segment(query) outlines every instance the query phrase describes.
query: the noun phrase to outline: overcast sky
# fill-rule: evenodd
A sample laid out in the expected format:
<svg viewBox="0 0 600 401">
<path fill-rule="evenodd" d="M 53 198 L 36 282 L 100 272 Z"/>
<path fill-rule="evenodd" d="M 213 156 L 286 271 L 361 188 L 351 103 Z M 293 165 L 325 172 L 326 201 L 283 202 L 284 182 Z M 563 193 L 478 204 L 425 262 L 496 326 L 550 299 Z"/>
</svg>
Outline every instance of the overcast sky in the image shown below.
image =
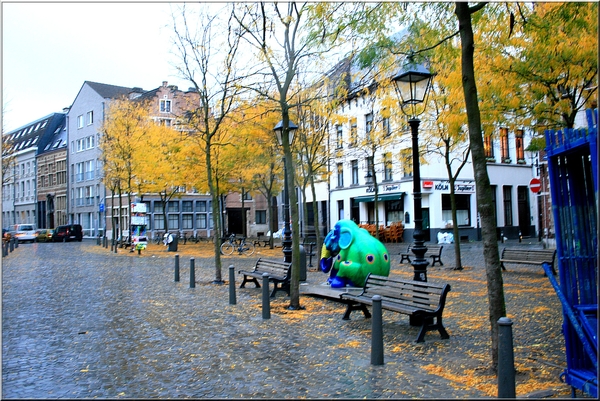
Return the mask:
<svg viewBox="0 0 600 401">
<path fill-rule="evenodd" d="M 71 105 L 84 82 L 91 81 L 128 87 L 140 87 L 146 90 L 158 88 L 164 80 L 185 90 L 191 85 L 177 77 L 173 66 L 175 59 L 171 52 L 171 8 L 176 5 L 167 3 L 8 3 L 2 2 L 2 83 L 3 123 L 4 133 L 13 130 Z"/>
</svg>

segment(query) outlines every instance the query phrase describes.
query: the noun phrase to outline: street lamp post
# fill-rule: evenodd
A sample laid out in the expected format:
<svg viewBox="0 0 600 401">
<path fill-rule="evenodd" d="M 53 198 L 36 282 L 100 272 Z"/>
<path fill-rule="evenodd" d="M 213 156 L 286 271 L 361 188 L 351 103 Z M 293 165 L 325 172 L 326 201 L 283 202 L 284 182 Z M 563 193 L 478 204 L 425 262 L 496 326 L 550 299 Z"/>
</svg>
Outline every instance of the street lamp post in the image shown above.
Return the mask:
<svg viewBox="0 0 600 401">
<path fill-rule="evenodd" d="M 414 280 L 426 282 L 428 261 L 424 258 L 427 248 L 424 244 L 424 240 L 420 170 L 420 166 L 418 142 L 418 132 L 420 121 L 417 116 L 424 112 L 426 98 L 432 82 L 433 75 L 425 66 L 414 63 L 412 53 L 402 69 L 392 79 L 401 98 L 401 109 L 409 118 L 408 122 L 411 128 L 413 169 L 414 223 L 413 239 L 414 245 L 411 249 L 415 256 L 412 264 L 414 271 Z M 407 113 L 405 107 L 409 109 Z"/>
<path fill-rule="evenodd" d="M 290 223 L 289 187 L 287 173 L 287 161 L 285 155 L 283 159 L 284 165 L 284 203 L 283 207 L 284 211 L 284 228 L 283 232 L 282 245 L 284 257 L 284 262 L 288 263 L 292 263 L 292 241 Z M 284 141 L 284 137 L 283 133 L 284 129 L 283 125 L 283 121 L 280 121 L 274 128 L 279 145 L 283 147 Z M 298 126 L 292 122 L 288 120 L 288 135 L 289 145 L 293 144 L 294 134 Z"/>
</svg>

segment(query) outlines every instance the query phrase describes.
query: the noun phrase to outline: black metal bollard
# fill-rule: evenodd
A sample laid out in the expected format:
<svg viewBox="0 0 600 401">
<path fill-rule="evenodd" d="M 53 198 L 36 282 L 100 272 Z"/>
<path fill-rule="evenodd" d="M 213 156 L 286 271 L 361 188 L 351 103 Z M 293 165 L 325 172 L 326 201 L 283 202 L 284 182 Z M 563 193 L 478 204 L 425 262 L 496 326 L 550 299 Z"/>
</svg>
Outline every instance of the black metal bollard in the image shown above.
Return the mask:
<svg viewBox="0 0 600 401">
<path fill-rule="evenodd" d="M 371 365 L 383 365 L 384 363 L 383 341 L 382 318 L 382 298 L 378 295 L 374 295 L 372 298 L 372 336 L 371 359 Z"/>
<path fill-rule="evenodd" d="M 103 238 L 103 247 L 106 249 L 108 247 L 108 243 L 107 238 L 105 235 Z"/>
<path fill-rule="evenodd" d="M 190 285 L 189 283 L 190 288 L 195 288 L 195 260 L 192 256 L 192 258 L 190 258 Z"/>
<path fill-rule="evenodd" d="M 498 398 L 516 398 L 515 381 L 514 352 L 513 354 L 512 321 L 508 317 L 503 317 L 498 320 Z"/>
<path fill-rule="evenodd" d="M 14 250 L 14 238 L 11 238 L 9 241 L 10 247 L 9 245 L 10 249 L 10 252 L 13 252 Z"/>
<path fill-rule="evenodd" d="M 18 239 L 15 238 L 14 241 L 14 245 L 15 249 L 19 247 L 19 243 Z"/>
<path fill-rule="evenodd" d="M 175 263 L 174 280 L 175 282 L 179 282 L 180 280 L 180 275 L 179 260 L 179 256 L 177 253 L 175 256 Z"/>
<path fill-rule="evenodd" d="M 234 305 L 236 304 L 236 298 L 235 279 L 235 273 L 234 271 L 235 269 L 233 265 L 229 265 L 229 304 Z"/>
<path fill-rule="evenodd" d="M 263 278 L 262 301 L 262 315 L 263 319 L 270 319 L 270 305 L 269 282 L 269 277 L 268 273 L 263 273 Z"/>
</svg>

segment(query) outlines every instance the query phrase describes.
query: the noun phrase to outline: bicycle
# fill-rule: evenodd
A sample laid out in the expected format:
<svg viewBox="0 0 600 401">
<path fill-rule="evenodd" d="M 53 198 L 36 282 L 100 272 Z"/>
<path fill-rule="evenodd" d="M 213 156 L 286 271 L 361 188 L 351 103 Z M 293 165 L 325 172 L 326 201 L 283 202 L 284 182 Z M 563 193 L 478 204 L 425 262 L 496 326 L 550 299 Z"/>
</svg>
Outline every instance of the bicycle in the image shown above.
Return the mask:
<svg viewBox="0 0 600 401">
<path fill-rule="evenodd" d="M 198 233 L 194 233 L 188 240 L 189 242 L 193 242 L 197 244 L 198 243 L 201 241 L 201 238 L 199 234 Z"/>
<path fill-rule="evenodd" d="M 158 245 L 159 244 L 162 242 L 163 238 L 163 237 L 159 232 L 155 232 L 154 235 L 153 240 L 154 244 Z"/>
<path fill-rule="evenodd" d="M 240 255 L 249 256 L 253 254 L 255 250 L 255 247 L 253 243 L 246 243 L 246 237 L 242 237 L 239 241 L 239 245 L 236 241 L 235 234 L 229 236 L 228 240 L 221 245 L 220 250 L 222 254 L 228 256 L 232 254 L 236 249 Z"/>
</svg>

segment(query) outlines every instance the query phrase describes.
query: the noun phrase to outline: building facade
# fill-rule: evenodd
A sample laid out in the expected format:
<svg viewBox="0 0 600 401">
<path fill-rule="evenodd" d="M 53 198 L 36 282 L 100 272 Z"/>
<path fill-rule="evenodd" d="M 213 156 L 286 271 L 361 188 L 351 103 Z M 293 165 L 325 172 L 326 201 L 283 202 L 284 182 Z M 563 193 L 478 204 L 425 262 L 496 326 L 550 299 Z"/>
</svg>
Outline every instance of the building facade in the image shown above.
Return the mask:
<svg viewBox="0 0 600 401">
<path fill-rule="evenodd" d="M 130 88 L 85 81 L 67 113 L 68 163 L 69 174 L 68 181 L 68 213 L 69 223 L 77 223 L 82 225 L 84 236 L 97 236 L 105 232 L 105 211 L 106 189 L 102 181 L 102 174 L 101 153 L 99 147 L 100 131 L 108 104 L 112 100 L 120 98 L 132 98 L 144 92 L 139 88 Z"/>
<path fill-rule="evenodd" d="M 374 95 L 372 88 L 363 92 L 360 82 L 346 81 L 351 93 L 337 110 L 338 122 L 330 127 L 328 143 L 330 158 L 328 181 L 320 184 L 317 199 L 320 205 L 326 203 L 328 210 L 325 231 L 341 219 L 352 219 L 358 224 L 378 224 L 382 229 L 398 222 L 404 226 L 404 241 L 410 241 L 414 227 L 414 207 L 412 167 L 412 146 L 410 130 L 402 118 L 393 119 L 389 116 L 403 116 L 398 105 L 388 111 Z M 538 203 L 528 187 L 534 173 L 532 166 L 533 158 L 525 154 L 529 135 L 522 130 L 511 132 L 506 128 L 500 127 L 495 135 L 485 137 L 485 149 L 488 162 L 487 166 L 493 192 L 499 238 L 537 237 Z M 452 233 L 453 228 L 450 184 L 445 159 L 438 149 L 432 152 L 431 137 L 424 121 L 420 129 L 421 160 L 420 164 L 423 224 L 426 241 L 437 242 L 438 233 Z M 457 221 L 461 242 L 480 239 L 479 221 L 474 174 L 470 157 L 453 184 L 457 208 Z M 451 153 L 452 171 L 456 171 L 464 149 L 457 148 Z M 359 76 L 350 62 L 342 62 L 339 68 L 348 71 L 344 78 Z M 344 76 L 336 69 L 338 77 Z M 309 193 L 307 201 L 313 200 Z"/>
<path fill-rule="evenodd" d="M 2 209 L 3 227 L 9 227 L 15 224 L 22 224 L 26 223 L 38 226 L 39 222 L 37 210 L 37 189 L 38 177 L 37 156 L 45 147 L 49 138 L 53 137 L 56 131 L 62 131 L 64 127 L 65 115 L 61 113 L 54 113 L 3 135 L 3 162 Z"/>
<path fill-rule="evenodd" d="M 38 228 L 54 228 L 68 223 L 67 207 L 67 151 L 68 145 L 66 129 L 66 114 L 57 114 L 56 128 L 52 127 L 49 131 L 49 135 L 44 136 L 40 142 L 38 153 L 36 160 L 37 168 L 37 206 L 36 211 Z"/>
<path fill-rule="evenodd" d="M 212 220 L 211 205 L 212 201 L 210 195 L 198 193 L 195 189 L 180 186 L 173 197 L 164 202 L 158 194 L 132 194 L 132 201 L 146 203 L 146 220 L 147 232 L 150 237 L 162 236 L 165 231 L 190 236 L 210 237 L 214 235 Z M 163 81 L 161 86 L 155 89 L 147 91 L 141 91 L 132 97 L 135 101 L 148 102 L 150 107 L 150 116 L 155 123 L 176 129 L 180 127 L 178 120 L 188 111 L 198 107 L 199 103 L 199 96 L 193 87 L 184 92 L 174 85 L 168 85 L 168 81 Z M 118 195 L 113 195 L 107 190 L 104 207 L 106 217 L 105 222 L 108 237 L 113 237 L 113 222 L 119 222 L 121 236 L 127 237 L 129 224 L 129 206 L 126 195 L 122 196 L 123 200 L 119 203 Z"/>
</svg>

